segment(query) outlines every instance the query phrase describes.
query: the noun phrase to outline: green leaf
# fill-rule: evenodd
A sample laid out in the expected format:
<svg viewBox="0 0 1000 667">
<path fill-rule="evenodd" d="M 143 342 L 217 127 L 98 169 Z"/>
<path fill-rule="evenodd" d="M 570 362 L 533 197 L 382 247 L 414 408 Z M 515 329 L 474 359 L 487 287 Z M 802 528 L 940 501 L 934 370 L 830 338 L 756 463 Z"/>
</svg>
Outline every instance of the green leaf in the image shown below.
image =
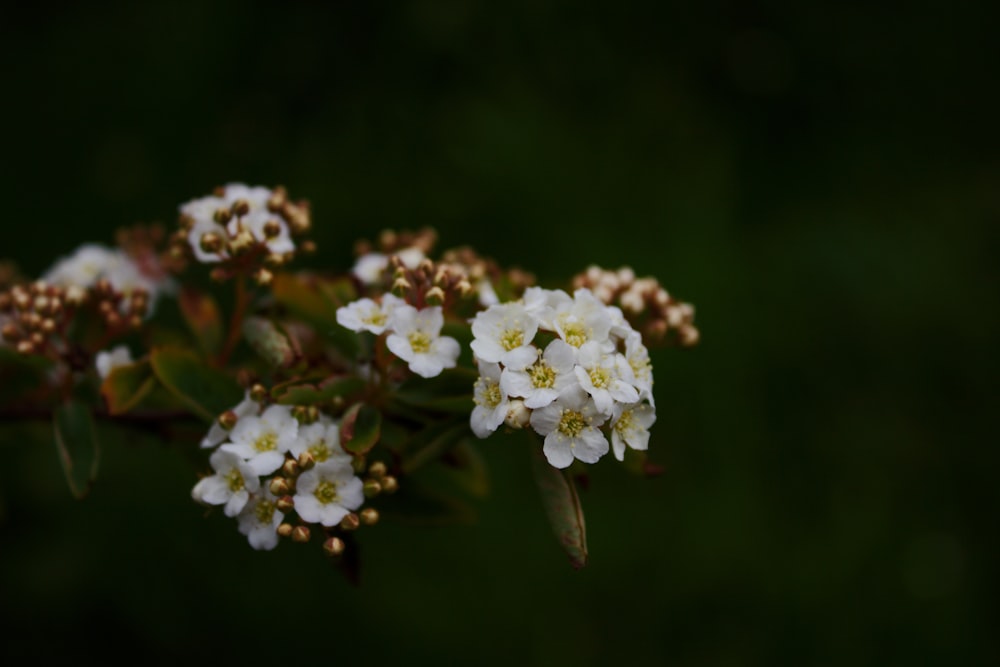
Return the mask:
<svg viewBox="0 0 1000 667">
<path fill-rule="evenodd" d="M 400 403 L 430 411 L 453 414 L 469 414 L 474 406 L 473 401 L 473 388 L 479 373 L 464 366 L 446 370 L 434 378 L 413 377 L 404 382 L 396 393 L 395 398 Z"/>
<path fill-rule="evenodd" d="M 296 362 L 299 356 L 291 339 L 272 322 L 265 318 L 252 316 L 245 319 L 242 327 L 244 335 L 250 345 L 259 356 L 272 366 L 278 368 L 288 368 Z"/>
<path fill-rule="evenodd" d="M 214 421 L 218 415 L 236 405 L 242 398 L 243 392 L 233 379 L 226 374 L 209 366 L 195 354 L 189 351 L 175 348 L 160 348 L 152 351 L 150 359 L 151 367 L 161 384 L 197 415 L 210 422 Z"/>
<path fill-rule="evenodd" d="M 405 474 L 411 474 L 423 466 L 440 458 L 469 434 L 469 427 L 467 422 L 448 422 L 425 429 L 414 437 L 406 447 L 402 462 L 402 469 Z"/>
<path fill-rule="evenodd" d="M 365 386 L 364 380 L 353 376 L 333 376 L 323 380 L 317 384 L 306 382 L 276 387 L 272 391 L 272 395 L 279 404 L 290 405 L 307 405 L 323 403 L 337 397 L 346 398 L 361 391 Z"/>
<path fill-rule="evenodd" d="M 37 355 L 24 355 L 20 354 L 10 347 L 0 345 L 0 403 L 6 404 L 22 401 L 31 402 L 33 394 L 46 387 L 44 377 L 47 371 L 53 366 L 53 362 L 48 358 Z"/>
<path fill-rule="evenodd" d="M 357 456 L 362 456 L 372 449 L 379 439 L 382 419 L 380 411 L 374 407 L 364 403 L 357 403 L 347 410 L 342 419 L 340 427 L 341 446 L 346 451 Z"/>
<path fill-rule="evenodd" d="M 552 467 L 545 458 L 541 447 L 536 445 L 531 447 L 533 473 L 540 492 L 546 514 L 558 540 L 574 568 L 578 569 L 586 565 L 588 559 L 584 516 L 574 481 L 568 473 Z"/>
<path fill-rule="evenodd" d="M 59 456 L 71 493 L 78 499 L 84 498 L 88 493 L 97 475 L 100 461 L 100 448 L 92 415 L 88 406 L 78 401 L 71 399 L 56 408 L 53 415 L 54 436 Z"/>
<path fill-rule="evenodd" d="M 360 338 L 358 334 L 343 327 L 336 320 L 336 309 L 358 298 L 350 278 L 331 279 L 304 273 L 281 273 L 275 277 L 271 289 L 275 301 L 284 307 L 293 315 L 312 325 L 318 333 L 348 359 L 356 359 L 360 350 Z"/>
<path fill-rule="evenodd" d="M 457 486 L 474 497 L 484 498 L 490 494 L 490 482 L 488 470 L 486 463 L 477 447 L 471 443 L 469 438 L 463 438 L 448 452 L 444 461 L 448 466 L 448 472 Z"/>
<path fill-rule="evenodd" d="M 181 289 L 178 299 L 178 303 L 185 322 L 193 334 L 201 349 L 206 355 L 211 356 L 218 354 L 223 342 L 223 321 L 221 311 L 215 299 L 210 295 L 190 286 L 186 286 Z"/>
<path fill-rule="evenodd" d="M 477 514 L 474 508 L 466 501 L 456 496 L 443 492 L 435 486 L 414 478 L 407 478 L 400 486 L 398 491 L 391 496 L 386 497 L 382 511 L 383 515 L 417 525 L 434 525 L 467 524 L 475 522 Z"/>
<path fill-rule="evenodd" d="M 101 393 L 104 398 L 110 414 L 119 415 L 128 412 L 141 402 L 153 389 L 157 384 L 148 360 L 143 360 L 136 363 L 115 367 L 104 380 L 101 386 Z"/>
</svg>

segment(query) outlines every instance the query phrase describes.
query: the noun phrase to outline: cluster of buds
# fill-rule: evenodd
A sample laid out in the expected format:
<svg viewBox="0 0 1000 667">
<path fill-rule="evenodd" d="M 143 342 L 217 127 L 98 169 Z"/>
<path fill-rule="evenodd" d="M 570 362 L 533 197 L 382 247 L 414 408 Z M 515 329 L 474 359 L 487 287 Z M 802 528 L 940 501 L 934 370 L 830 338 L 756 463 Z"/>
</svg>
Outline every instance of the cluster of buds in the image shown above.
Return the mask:
<svg viewBox="0 0 1000 667">
<path fill-rule="evenodd" d="M 418 308 L 429 306 L 441 306 L 447 309 L 460 299 L 473 294 L 473 288 L 464 269 L 451 265 L 437 264 L 427 259 L 422 260 L 416 268 L 408 268 L 399 256 L 393 256 L 390 261 L 393 268 L 392 294 Z"/>
<path fill-rule="evenodd" d="M 495 286 L 503 283 L 512 294 L 519 295 L 527 288 L 535 284 L 535 276 L 516 267 L 503 272 L 495 261 L 482 257 L 471 247 L 461 247 L 444 252 L 439 266 L 458 274 L 463 273 L 478 295 L 481 306 L 486 307 L 499 303 L 501 299 L 496 295 Z"/>
<path fill-rule="evenodd" d="M 65 336 L 66 330 L 74 312 L 88 297 L 87 291 L 78 287 L 65 288 L 48 284 L 42 281 L 16 286 L 0 294 L 0 312 L 4 317 L 1 336 L 21 354 L 44 354 L 48 347 Z"/>
<path fill-rule="evenodd" d="M 311 541 L 314 531 L 321 529 L 324 535 L 324 552 L 336 556 L 345 549 L 340 534 L 378 523 L 379 515 L 377 509 L 361 506 L 381 493 L 393 493 L 399 485 L 381 462 L 372 463 L 364 479 L 357 476 L 357 471 L 365 469 L 365 458 L 352 455 L 341 447 L 340 424 L 313 406 L 264 405 L 267 393 L 263 385 L 254 385 L 241 403 L 221 414 L 202 442 L 202 448 L 216 448 L 209 460 L 216 474 L 201 479 L 191 492 L 195 500 L 208 505 L 223 505 L 225 514 L 238 520 L 240 529 L 254 549 L 273 549 L 283 537 L 302 544 Z"/>
<path fill-rule="evenodd" d="M 238 275 L 251 275 L 258 284 L 267 286 L 273 279 L 273 270 L 290 262 L 297 252 L 312 253 L 316 246 L 311 240 L 301 240 L 312 228 L 311 212 L 308 202 L 289 200 L 286 189 L 280 186 L 273 189 L 232 184 L 216 189 L 212 195 L 188 202 L 180 207 L 179 230 L 171 239 L 172 255 L 176 258 L 192 255 L 198 262 L 220 264 L 211 272 L 214 279 L 223 281 Z"/>
<path fill-rule="evenodd" d="M 148 313 L 150 302 L 150 295 L 145 289 L 137 288 L 125 293 L 115 288 L 110 281 L 101 278 L 88 292 L 87 301 L 93 305 L 103 321 L 108 335 L 112 337 L 141 328 Z"/>
<path fill-rule="evenodd" d="M 437 232 L 430 228 L 425 228 L 418 231 L 407 231 L 383 230 L 380 234 L 376 244 L 363 239 L 356 242 L 354 248 L 355 256 L 360 257 L 372 254 L 378 254 L 386 256 L 399 255 L 404 255 L 413 250 L 421 252 L 421 258 L 428 255 L 437 242 Z"/>
<path fill-rule="evenodd" d="M 605 304 L 618 306 L 635 329 L 641 332 L 644 339 L 653 343 L 660 343 L 671 340 L 684 347 L 695 346 L 701 336 L 694 324 L 694 310 L 693 305 L 675 300 L 653 277 L 637 278 L 631 268 L 624 267 L 616 271 L 610 271 L 592 265 L 584 272 L 574 277 L 572 287 L 589 289 Z"/>
</svg>

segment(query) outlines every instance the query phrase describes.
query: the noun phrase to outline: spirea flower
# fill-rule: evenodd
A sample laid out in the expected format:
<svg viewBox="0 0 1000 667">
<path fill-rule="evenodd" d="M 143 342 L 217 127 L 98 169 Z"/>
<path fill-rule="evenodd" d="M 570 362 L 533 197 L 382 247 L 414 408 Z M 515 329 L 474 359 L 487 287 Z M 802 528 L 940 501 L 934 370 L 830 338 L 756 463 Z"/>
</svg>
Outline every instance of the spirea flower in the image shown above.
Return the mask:
<svg viewBox="0 0 1000 667">
<path fill-rule="evenodd" d="M 655 411 L 650 405 L 637 403 L 629 405 L 619 403 L 614 406 L 611 422 L 612 445 L 615 457 L 619 462 L 623 460 L 626 445 L 635 450 L 648 450 L 649 429 L 656 420 Z"/>
<path fill-rule="evenodd" d="M 564 391 L 555 402 L 532 413 L 530 423 L 534 430 L 544 437 L 543 453 L 550 464 L 558 468 L 566 468 L 576 459 L 593 464 L 609 451 L 608 441 L 599 428 L 607 418 L 597 410 L 590 396 L 578 386 L 573 386 Z"/>
<path fill-rule="evenodd" d="M 606 415 L 610 415 L 615 402 L 633 403 L 639 400 L 639 395 L 633 384 L 634 380 L 632 371 L 622 354 L 605 352 L 600 341 L 589 341 L 580 347 L 577 356 L 577 363 L 574 370 L 581 387 L 592 397 L 598 410 Z"/>
<path fill-rule="evenodd" d="M 577 383 L 575 372 L 575 353 L 572 347 L 563 341 L 558 339 L 549 343 L 542 355 L 535 358 L 533 363 L 521 369 L 504 369 L 501 384 L 510 396 L 523 397 L 525 406 L 534 409 L 548 405 L 556 399 L 561 391 Z"/>
<path fill-rule="evenodd" d="M 501 382 L 501 371 L 498 364 L 486 362 L 479 360 L 478 365 L 480 376 L 475 382 L 473 399 L 475 403 L 470 420 L 470 426 L 477 437 L 484 438 L 497 429 L 506 419 L 510 406 L 507 393 L 503 388 Z"/>
<path fill-rule="evenodd" d="M 298 432 L 298 421 L 292 416 L 290 407 L 282 405 L 271 405 L 259 416 L 247 416 L 240 419 L 230 434 L 230 442 L 221 445 L 220 450 L 236 454 L 246 461 L 257 475 L 267 475 L 277 470 L 285 460 L 284 453 L 288 451 L 296 439 Z"/>
<path fill-rule="evenodd" d="M 272 494 L 268 488 L 264 485 L 249 500 L 237 517 L 240 533 L 247 536 L 250 546 L 256 550 L 270 550 L 276 547 L 279 541 L 277 529 L 285 515 L 278 510 L 277 504 L 278 498 Z"/>
<path fill-rule="evenodd" d="M 237 516 L 247 503 L 251 493 L 255 493 L 261 488 L 258 475 L 250 464 L 237 454 L 219 449 L 210 456 L 210 463 L 216 474 L 200 480 L 192 490 L 192 497 L 197 501 L 212 505 L 224 505 L 224 513 L 231 518 Z"/>
<path fill-rule="evenodd" d="M 522 304 L 515 303 L 491 306 L 477 315 L 472 322 L 473 341 L 471 347 L 477 358 L 487 362 L 502 363 L 507 367 L 522 368 L 536 360 L 537 352 L 531 343 L 538 329 L 538 319 L 527 312 Z"/>
<path fill-rule="evenodd" d="M 307 451 L 318 464 L 331 460 L 344 460 L 350 462 L 351 457 L 340 445 L 339 424 L 325 417 L 317 422 L 299 428 L 298 434 L 289 451 L 296 459 Z"/>
<path fill-rule="evenodd" d="M 62 287 L 75 287 L 85 289 L 92 287 L 100 280 L 106 280 L 114 290 L 128 296 L 139 289 L 149 294 L 150 312 L 160 294 L 172 292 L 175 287 L 173 283 L 162 271 L 158 265 L 144 268 L 124 251 L 117 248 L 110 248 L 97 244 L 86 244 L 81 246 L 70 256 L 60 259 L 42 276 L 42 280 L 50 284 Z"/>
<path fill-rule="evenodd" d="M 391 334 L 387 338 L 386 343 L 390 351 L 408 364 L 411 371 L 423 377 L 428 378 L 439 375 L 443 369 L 455 367 L 460 351 L 460 346 L 454 338 L 439 335 L 444 322 L 441 306 L 424 308 L 419 310 L 409 305 L 401 305 L 394 308 L 390 321 Z"/>
<path fill-rule="evenodd" d="M 248 416 L 259 416 L 261 409 L 261 405 L 250 397 L 250 392 L 246 391 L 243 400 L 231 409 L 238 419 Z M 229 432 L 224 428 L 218 422 L 214 422 L 205 437 L 200 441 L 200 448 L 210 448 L 215 447 L 226 440 Z"/>
<path fill-rule="evenodd" d="M 215 263 L 230 257 L 229 241 L 242 242 L 247 239 L 252 243 L 262 243 L 270 254 L 281 256 L 295 251 L 296 246 L 292 239 L 287 221 L 280 213 L 270 211 L 268 204 L 275 195 L 275 191 L 264 187 L 250 187 L 244 184 L 232 183 L 224 187 L 219 193 L 189 201 L 180 206 L 180 215 L 187 221 L 188 241 L 196 259 L 203 263 Z M 206 243 L 207 235 L 213 235 L 220 241 L 216 244 Z M 241 211 L 236 206 L 237 202 L 245 204 L 247 210 Z"/>
<path fill-rule="evenodd" d="M 384 295 L 380 304 L 369 298 L 361 298 L 337 309 L 336 316 L 338 324 L 355 332 L 368 331 L 377 335 L 382 334 L 389 327 L 389 319 L 394 308 L 404 302 L 391 294 Z"/>
<path fill-rule="evenodd" d="M 336 525 L 351 511 L 358 509 L 364 503 L 363 486 L 361 479 L 354 475 L 350 460 L 339 457 L 319 464 L 299 476 L 296 486 L 297 492 L 294 498 L 295 509 L 303 521 L 322 524 L 327 527 Z"/>
<path fill-rule="evenodd" d="M 99 352 L 96 356 L 95 361 L 95 366 L 99 376 L 103 380 L 116 368 L 131 364 L 133 361 L 131 354 L 127 346 L 123 345 L 119 345 L 108 351 Z"/>
</svg>

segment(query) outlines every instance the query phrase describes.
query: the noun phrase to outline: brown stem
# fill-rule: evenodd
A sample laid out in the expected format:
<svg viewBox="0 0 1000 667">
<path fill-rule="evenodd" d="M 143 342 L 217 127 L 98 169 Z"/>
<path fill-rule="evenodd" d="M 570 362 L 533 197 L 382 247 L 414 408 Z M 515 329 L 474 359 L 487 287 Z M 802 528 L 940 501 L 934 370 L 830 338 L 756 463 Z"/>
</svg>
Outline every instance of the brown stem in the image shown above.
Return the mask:
<svg viewBox="0 0 1000 667">
<path fill-rule="evenodd" d="M 217 366 L 224 368 L 242 336 L 242 323 L 250 302 L 250 294 L 246 287 L 244 275 L 240 275 L 235 278 L 235 303 L 229 325 L 229 330 L 224 345 L 217 358 Z"/>
</svg>

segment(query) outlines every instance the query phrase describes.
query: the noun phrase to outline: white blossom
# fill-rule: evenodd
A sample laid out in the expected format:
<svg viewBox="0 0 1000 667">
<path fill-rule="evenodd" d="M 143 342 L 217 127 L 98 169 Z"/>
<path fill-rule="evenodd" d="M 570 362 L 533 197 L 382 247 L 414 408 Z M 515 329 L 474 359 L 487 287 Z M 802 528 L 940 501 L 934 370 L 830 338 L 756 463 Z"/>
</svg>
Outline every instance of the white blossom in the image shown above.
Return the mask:
<svg viewBox="0 0 1000 667">
<path fill-rule="evenodd" d="M 113 369 L 131 364 L 133 361 L 131 354 L 127 346 L 123 345 L 119 345 L 108 351 L 99 352 L 96 356 L 95 361 L 96 370 L 102 380 L 106 379 Z"/>
<path fill-rule="evenodd" d="M 653 392 L 653 378 L 652 367 L 647 348 L 642 343 L 641 334 L 633 331 L 625 339 L 625 357 L 633 373 L 633 383 L 639 393 L 640 398 L 648 400 L 650 405 L 655 407 Z"/>
<path fill-rule="evenodd" d="M 490 280 L 484 277 L 476 285 L 476 290 L 480 305 L 487 308 L 500 303 L 500 300 Z"/>
<path fill-rule="evenodd" d="M 236 453 L 219 450 L 210 456 L 210 463 L 216 474 L 200 480 L 192 490 L 192 497 L 197 501 L 212 505 L 224 505 L 224 513 L 231 518 L 237 516 L 247 503 L 251 493 L 256 493 L 260 487 L 260 482 L 255 470 Z"/>
<path fill-rule="evenodd" d="M 501 370 L 498 364 L 486 362 L 479 360 L 478 365 L 480 376 L 475 382 L 473 399 L 475 403 L 470 419 L 470 426 L 475 435 L 480 438 L 486 438 L 498 428 L 500 424 L 504 422 L 510 408 L 508 397 L 501 384 Z"/>
<path fill-rule="evenodd" d="M 639 400 L 638 392 L 632 383 L 634 379 L 632 371 L 623 355 L 616 353 L 606 353 L 597 341 L 589 341 L 581 346 L 577 354 L 577 365 L 574 370 L 581 387 L 592 397 L 598 410 L 606 415 L 610 415 L 615 401 L 633 403 Z"/>
<path fill-rule="evenodd" d="M 508 303 L 492 306 L 476 315 L 471 326 L 474 339 L 470 345 L 477 358 L 488 362 L 501 363 L 508 368 L 522 369 L 536 360 L 537 350 L 530 344 L 538 330 L 538 321 L 536 317 L 528 313 L 521 303 Z"/>
<path fill-rule="evenodd" d="M 409 305 L 399 305 L 394 308 L 390 320 L 390 327 L 393 332 L 386 340 L 387 347 L 398 357 L 408 363 L 410 370 L 422 377 L 429 378 L 439 375 L 444 368 L 451 368 L 455 366 L 460 352 L 460 346 L 454 338 L 439 335 L 444 322 L 441 306 L 430 307 L 418 310 Z"/>
<path fill-rule="evenodd" d="M 361 298 L 337 309 L 336 316 L 338 324 L 355 332 L 368 331 L 377 335 L 382 334 L 388 326 L 388 315 L 379 304 L 369 298 Z"/>
<path fill-rule="evenodd" d="M 586 343 L 592 341 L 598 342 L 606 349 L 613 348 L 609 340 L 609 335 L 612 324 L 604 304 L 585 288 L 580 288 L 574 292 L 573 300 L 569 303 L 562 302 L 556 307 L 553 322 L 554 329 L 560 337 L 575 348 L 579 348 Z"/>
<path fill-rule="evenodd" d="M 576 459 L 593 464 L 609 451 L 609 443 L 599 428 L 607 418 L 596 409 L 593 401 L 583 389 L 578 386 L 572 386 L 560 394 L 556 401 L 532 413 L 530 422 L 535 431 L 544 437 L 543 453 L 550 464 L 558 468 L 566 468 Z"/>
<path fill-rule="evenodd" d="M 47 283 L 64 287 L 75 286 L 83 288 L 89 288 L 106 275 L 109 268 L 117 259 L 118 254 L 116 250 L 97 244 L 86 244 L 79 247 L 72 255 L 60 259 L 47 271 L 43 275 L 41 279 Z"/>
<path fill-rule="evenodd" d="M 571 307 L 573 300 L 567 293 L 561 290 L 548 290 L 537 287 L 530 287 L 525 290 L 522 299 L 525 310 L 536 317 L 540 323 L 540 327 L 546 330 L 554 330 L 554 320 L 556 313 Z"/>
<path fill-rule="evenodd" d="M 340 446 L 339 424 L 327 418 L 299 428 L 298 434 L 289 451 L 296 459 L 304 453 L 308 451 L 317 463 L 340 459 L 351 461 L 351 456 Z"/>
<path fill-rule="evenodd" d="M 526 407 L 534 409 L 546 406 L 555 400 L 563 390 L 578 383 L 574 373 L 575 357 L 575 350 L 564 341 L 556 339 L 550 342 L 542 355 L 536 357 L 534 363 L 522 369 L 505 369 L 502 374 L 501 385 L 505 392 L 511 396 L 522 397 Z"/>
<path fill-rule="evenodd" d="M 277 528 L 284 519 L 284 514 L 277 510 L 278 498 L 272 494 L 265 484 L 249 500 L 237 517 L 240 533 L 247 536 L 250 546 L 256 550 L 270 550 L 275 548 L 279 542 Z"/>
<path fill-rule="evenodd" d="M 303 521 L 330 526 L 338 524 L 349 512 L 359 508 L 364 503 L 363 486 L 362 480 L 355 475 L 349 459 L 335 458 L 319 464 L 299 476 L 296 485 L 297 492 L 294 498 L 295 509 Z"/>
<path fill-rule="evenodd" d="M 280 468 L 285 459 L 284 455 L 295 441 L 298 433 L 298 422 L 291 414 L 289 406 L 271 405 L 259 416 L 247 416 L 240 419 L 230 433 L 231 442 L 221 445 L 220 450 L 236 454 L 248 462 L 257 475 L 267 475 Z"/>
<path fill-rule="evenodd" d="M 180 206 L 181 215 L 188 217 L 193 223 L 188 232 L 188 240 L 196 259 L 204 264 L 218 262 L 230 256 L 225 246 L 218 253 L 206 252 L 201 246 L 201 239 L 207 233 L 215 233 L 224 239 L 233 238 L 242 230 L 248 231 L 257 242 L 263 243 L 271 254 L 283 255 L 296 249 L 286 222 L 280 215 L 269 210 L 267 205 L 274 192 L 266 187 L 251 187 L 237 183 L 225 185 L 221 196 L 213 195 L 192 200 Z M 225 226 L 215 221 L 215 213 L 220 210 L 231 211 L 233 204 L 242 200 L 248 204 L 248 212 L 241 216 L 232 216 Z M 270 222 L 274 222 L 279 234 L 269 237 L 265 232 L 265 226 Z"/>
<path fill-rule="evenodd" d="M 246 390 L 243 400 L 230 410 L 236 415 L 238 420 L 248 416 L 259 416 L 261 407 L 259 403 L 250 398 L 250 393 Z M 227 439 L 229 432 L 216 421 L 213 423 L 205 437 L 200 441 L 200 448 L 212 448 L 218 445 Z"/>
<path fill-rule="evenodd" d="M 358 258 L 351 272 L 365 285 L 372 285 L 376 283 L 380 280 L 382 274 L 388 267 L 389 257 L 380 253 L 368 253 Z"/>
<path fill-rule="evenodd" d="M 624 453 L 626 444 L 634 450 L 648 450 L 649 430 L 656 418 L 654 408 L 646 404 L 634 404 L 628 405 L 619 403 L 614 406 L 611 423 L 612 444 L 615 457 L 621 462 L 624 458 Z"/>
</svg>

